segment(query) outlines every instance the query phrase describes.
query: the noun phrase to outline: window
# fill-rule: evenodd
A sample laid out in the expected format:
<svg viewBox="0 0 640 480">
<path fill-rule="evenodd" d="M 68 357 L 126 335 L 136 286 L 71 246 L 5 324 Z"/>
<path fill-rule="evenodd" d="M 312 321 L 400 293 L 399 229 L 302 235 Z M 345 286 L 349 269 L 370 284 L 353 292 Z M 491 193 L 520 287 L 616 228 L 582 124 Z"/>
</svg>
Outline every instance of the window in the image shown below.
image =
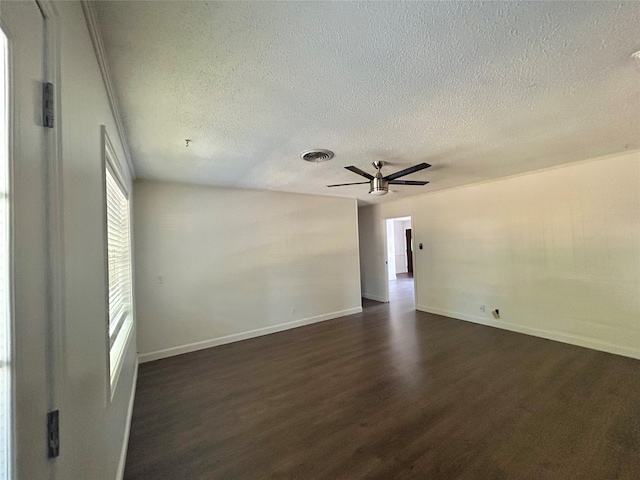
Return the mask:
<svg viewBox="0 0 640 480">
<path fill-rule="evenodd" d="M 130 225 L 130 212 L 128 195 L 116 170 L 113 155 L 110 151 L 108 139 L 105 134 L 106 151 L 105 172 L 106 196 L 107 250 L 108 274 L 108 326 L 109 348 L 110 380 L 112 393 L 117 382 L 133 321 Z"/>
</svg>

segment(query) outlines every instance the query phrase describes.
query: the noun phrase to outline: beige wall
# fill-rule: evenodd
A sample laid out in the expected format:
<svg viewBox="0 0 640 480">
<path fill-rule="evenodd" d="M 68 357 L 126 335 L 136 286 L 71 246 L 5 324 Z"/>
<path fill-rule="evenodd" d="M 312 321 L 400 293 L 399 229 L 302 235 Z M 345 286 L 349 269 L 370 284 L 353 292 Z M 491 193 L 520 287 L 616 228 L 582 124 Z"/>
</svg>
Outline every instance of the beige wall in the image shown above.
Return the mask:
<svg viewBox="0 0 640 480">
<path fill-rule="evenodd" d="M 360 209 L 360 217 L 368 220 L 361 228 L 376 233 L 384 218 L 413 214 L 417 309 L 640 358 L 640 155 L 636 152 L 451 190 L 436 192 Z M 381 234 L 366 236 L 361 232 L 361 253 L 367 250 L 372 256 L 362 270 L 363 281 L 371 290 L 380 289 L 385 279 L 378 273 L 384 260 Z M 500 319 L 494 319 L 490 312 L 497 307 L 500 311 Z M 486 312 L 480 312 L 480 305 L 486 305 Z M 424 244 L 424 250 L 417 249 L 420 242 Z"/>
<path fill-rule="evenodd" d="M 147 361 L 361 311 L 358 252 L 356 200 L 350 199 L 231 189 L 200 187 L 180 184 L 140 181 L 134 185 L 134 219 L 137 317 L 140 360 Z"/>
<path fill-rule="evenodd" d="M 116 479 L 124 444 L 128 410 L 132 399 L 136 357 L 135 330 L 132 336 L 113 399 L 110 395 L 108 362 L 105 237 L 101 125 L 105 125 L 125 173 L 127 168 L 106 93 L 80 4 L 76 2 L 56 2 L 60 25 L 60 82 L 59 123 L 62 133 L 62 163 L 64 234 L 64 317 L 61 361 L 56 373 L 59 396 L 61 452 L 55 462 L 56 478 L 68 480 Z"/>
</svg>

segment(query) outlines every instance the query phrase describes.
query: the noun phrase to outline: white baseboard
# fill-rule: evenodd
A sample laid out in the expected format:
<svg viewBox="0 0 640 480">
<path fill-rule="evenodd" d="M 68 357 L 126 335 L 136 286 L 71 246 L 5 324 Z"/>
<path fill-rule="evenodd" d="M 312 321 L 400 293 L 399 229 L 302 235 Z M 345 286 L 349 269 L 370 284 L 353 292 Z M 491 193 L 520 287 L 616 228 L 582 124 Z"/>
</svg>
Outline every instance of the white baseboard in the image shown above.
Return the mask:
<svg viewBox="0 0 640 480">
<path fill-rule="evenodd" d="M 387 301 L 384 297 L 377 295 L 365 293 L 364 294 L 363 292 L 361 296 L 366 299 L 372 300 L 384 303 L 387 303 Z"/>
<path fill-rule="evenodd" d="M 127 414 L 125 430 L 123 439 L 123 443 L 120 458 L 120 460 L 117 472 L 116 480 L 123 480 L 129 441 L 131 424 L 136 391 L 139 361 L 136 358 L 131 394 Z"/>
<path fill-rule="evenodd" d="M 362 307 L 348 309 L 289 322 L 239 333 L 216 338 L 161 350 L 153 352 L 141 354 L 137 357 L 140 363 L 144 363 L 186 353 L 187 353 L 252 338 L 282 331 L 328 320 L 344 316 L 360 313 L 362 312 Z"/>
<path fill-rule="evenodd" d="M 585 337 L 515 324 L 499 320 L 485 318 L 480 316 L 462 313 L 443 310 L 427 306 L 420 305 L 416 305 L 417 310 L 466 321 L 538 337 L 610 353 L 638 359 L 640 359 L 640 350 L 636 350 L 629 348 L 615 345 Z"/>
</svg>

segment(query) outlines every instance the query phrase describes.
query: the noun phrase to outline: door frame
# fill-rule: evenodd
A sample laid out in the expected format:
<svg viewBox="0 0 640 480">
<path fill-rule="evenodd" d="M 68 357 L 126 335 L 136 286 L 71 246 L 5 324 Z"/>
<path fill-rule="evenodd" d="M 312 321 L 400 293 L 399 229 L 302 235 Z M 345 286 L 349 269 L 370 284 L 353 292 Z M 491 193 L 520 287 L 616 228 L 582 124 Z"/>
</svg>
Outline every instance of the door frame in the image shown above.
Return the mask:
<svg viewBox="0 0 640 480">
<path fill-rule="evenodd" d="M 402 218 L 409 218 L 411 223 L 412 237 L 415 245 L 415 223 L 413 212 L 402 215 L 403 214 L 397 214 L 390 216 L 384 216 L 382 217 L 383 245 L 382 255 L 383 255 L 382 261 L 385 266 L 384 272 L 385 274 L 384 290 L 385 298 L 385 303 L 389 303 L 389 269 L 387 253 L 388 251 L 388 226 L 387 221 Z M 414 290 L 414 305 L 417 305 L 418 272 L 416 266 L 416 254 L 415 247 L 412 251 Z"/>
<path fill-rule="evenodd" d="M 61 117 L 60 101 L 61 97 L 60 50 L 60 17 L 53 0 L 35 0 L 42 13 L 44 21 L 44 81 L 54 84 L 54 128 L 45 128 L 46 168 L 45 176 L 46 188 L 46 223 L 47 265 L 46 277 L 48 318 L 46 327 L 47 353 L 47 401 L 49 410 L 55 410 L 59 404 L 63 376 L 66 371 L 64 359 L 64 252 L 64 237 L 63 233 L 64 223 L 63 209 L 62 132 L 60 126 Z"/>
<path fill-rule="evenodd" d="M 56 383 L 57 364 L 56 327 L 55 318 L 62 318 L 56 289 L 60 284 L 55 277 L 62 272 L 62 263 L 58 262 L 55 252 L 60 250 L 64 245 L 60 234 L 63 222 L 57 221 L 61 214 L 60 158 L 60 131 L 58 118 L 53 119 L 55 128 L 46 127 L 34 117 L 33 124 L 28 122 L 37 134 L 38 142 L 42 142 L 42 148 L 38 155 L 38 187 L 43 189 L 35 204 L 42 215 L 41 231 L 42 261 L 38 278 L 43 286 L 38 294 L 38 302 L 42 301 L 43 310 L 38 325 L 38 342 L 44 364 L 37 380 L 38 390 L 32 393 L 39 397 L 38 404 L 47 412 L 56 409 Z M 16 175 L 16 149 L 20 130 L 16 130 L 17 115 L 25 111 L 26 105 L 17 106 L 16 85 L 17 78 L 14 69 L 14 47 L 9 44 L 9 66 L 12 70 L 8 77 L 9 124 L 8 129 L 9 159 L 10 223 L 10 244 L 9 249 L 11 297 L 11 324 L 12 363 L 11 394 L 11 452 L 12 478 L 16 478 L 21 471 L 18 462 L 19 449 L 17 423 L 19 378 L 15 375 L 25 374 L 16 368 L 15 352 L 24 333 L 19 333 L 17 327 L 17 310 L 18 301 L 16 286 L 19 271 L 24 265 L 16 262 L 16 185 L 26 180 L 22 176 L 18 182 Z M 41 58 L 37 77 L 32 77 L 34 108 L 42 102 L 42 83 L 52 82 L 57 90 L 54 94 L 54 115 L 58 117 L 59 91 L 59 50 L 57 41 L 59 29 L 58 14 L 52 0 L 31 0 L 29 8 L 38 12 L 41 23 L 41 37 L 38 42 L 37 51 L 27 49 L 20 52 L 23 59 L 32 52 Z M 46 459 L 47 437 L 45 424 L 47 418 L 34 419 L 34 424 L 42 422 L 42 437 L 27 449 L 34 452 L 36 456 L 43 455 L 43 473 L 48 480 L 55 478 L 54 463 Z M 13 41 L 10 25 L 6 30 L 8 41 Z"/>
<path fill-rule="evenodd" d="M 60 123 L 60 17 L 53 0 L 32 0 L 42 15 L 42 75 L 40 81 L 53 84 L 54 122 L 53 128 L 48 128 L 41 125 L 44 151 L 43 166 L 43 179 L 44 243 L 44 269 L 43 273 L 45 313 L 42 320 L 44 336 L 44 383 L 43 387 L 44 403 L 47 412 L 58 409 L 63 375 L 65 370 L 63 361 L 64 329 L 64 295 L 63 286 L 64 262 L 62 164 L 62 143 Z M 56 462 L 46 458 L 47 466 L 47 479 L 56 479 Z M 15 448 L 12 453 L 13 475 L 18 473 L 17 452 Z M 13 284 L 16 273 L 13 257 L 13 247 L 11 247 L 11 279 Z M 12 437 L 14 448 L 18 441 L 14 416 Z M 46 448 L 46 431 L 44 427 L 46 418 L 42 418 L 43 429 L 42 446 Z M 9 133 L 11 145 L 16 135 L 12 121 Z M 15 402 L 16 377 L 12 378 L 13 396 Z M 14 221 L 14 204 L 11 207 L 12 225 Z M 12 84 L 10 100 L 15 102 Z M 16 338 L 14 330 L 12 341 L 15 347 Z M 12 322 L 16 321 L 15 313 L 12 311 Z M 14 158 L 12 153 L 10 160 L 13 166 Z M 13 191 L 13 179 L 10 189 Z M 40 448 L 40 443 L 33 448 Z M 15 115 L 12 109 L 10 115 Z"/>
<path fill-rule="evenodd" d="M 413 230 L 413 228 L 405 229 L 405 249 L 407 261 L 407 269 L 408 273 L 413 277 Z"/>
</svg>

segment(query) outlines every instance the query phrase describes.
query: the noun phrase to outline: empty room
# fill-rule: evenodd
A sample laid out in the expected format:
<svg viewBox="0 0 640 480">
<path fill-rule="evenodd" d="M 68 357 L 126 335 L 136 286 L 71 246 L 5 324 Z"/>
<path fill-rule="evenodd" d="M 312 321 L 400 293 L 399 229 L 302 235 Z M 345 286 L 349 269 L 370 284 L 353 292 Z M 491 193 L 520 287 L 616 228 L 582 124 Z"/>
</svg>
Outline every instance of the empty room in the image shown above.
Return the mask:
<svg viewBox="0 0 640 480">
<path fill-rule="evenodd" d="M 496 1 L 492 2 L 336 1 L 92 1 L 24 0 L 0 2 L 0 400 L 0 480 L 228 480 L 232 479 L 637 480 L 640 476 L 640 9 L 640 1 Z"/>
</svg>

